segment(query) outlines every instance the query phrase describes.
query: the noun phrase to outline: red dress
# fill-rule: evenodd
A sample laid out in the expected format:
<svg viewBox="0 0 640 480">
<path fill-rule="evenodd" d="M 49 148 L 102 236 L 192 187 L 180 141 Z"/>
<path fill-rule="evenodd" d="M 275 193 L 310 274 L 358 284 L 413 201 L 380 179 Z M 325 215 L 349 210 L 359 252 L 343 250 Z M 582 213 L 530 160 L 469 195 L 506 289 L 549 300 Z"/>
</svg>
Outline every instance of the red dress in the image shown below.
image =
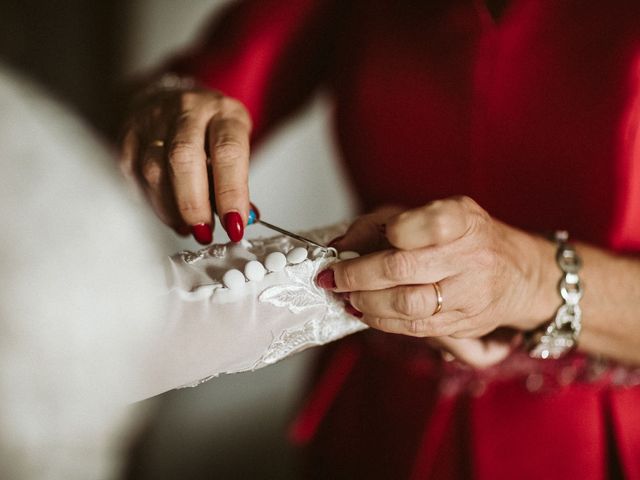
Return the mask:
<svg viewBox="0 0 640 480">
<path fill-rule="evenodd" d="M 344 162 L 365 210 L 390 202 L 412 206 L 456 194 L 468 194 L 494 216 L 529 231 L 569 230 L 573 237 L 619 251 L 640 252 L 640 1 L 597 2 L 578 0 L 509 0 L 496 21 L 482 0 L 256 0 L 235 3 L 215 24 L 196 49 L 180 57 L 171 67 L 243 101 L 254 118 L 256 140 L 322 88 L 334 98 L 334 125 Z M 518 353 L 486 372 L 475 372 L 456 363 L 446 363 L 420 340 L 368 331 L 335 343 L 325 350 L 309 399 L 292 430 L 294 440 L 308 445 L 309 478 L 361 478 L 594 479 L 622 477 L 640 479 L 640 384 L 638 372 L 577 354 L 560 361 L 534 361 Z"/>
</svg>

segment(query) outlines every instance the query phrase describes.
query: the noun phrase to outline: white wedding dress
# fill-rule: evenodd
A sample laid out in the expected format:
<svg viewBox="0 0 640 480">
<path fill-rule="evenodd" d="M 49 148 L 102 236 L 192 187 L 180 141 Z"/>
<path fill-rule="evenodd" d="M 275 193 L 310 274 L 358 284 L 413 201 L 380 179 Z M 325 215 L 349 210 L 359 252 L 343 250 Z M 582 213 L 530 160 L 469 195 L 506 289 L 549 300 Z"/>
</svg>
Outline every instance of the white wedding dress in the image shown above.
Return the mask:
<svg viewBox="0 0 640 480">
<path fill-rule="evenodd" d="M 0 217 L 3 223 L 0 247 L 0 479 L 116 479 L 136 420 L 126 404 L 218 375 L 264 367 L 305 348 L 325 343 L 366 327 L 345 313 L 340 299 L 314 285 L 315 274 L 335 259 L 318 256 L 287 266 L 256 281 L 241 280 L 233 290 L 220 283 L 229 268 L 243 269 L 247 260 L 263 261 L 270 250 L 289 251 L 294 245 L 283 237 L 228 246 L 215 245 L 197 252 L 182 252 L 167 260 L 158 242 L 167 234 L 144 205 L 132 198 L 114 169 L 112 154 L 76 119 L 32 85 L 0 66 Z M 344 225 L 309 233 L 323 243 L 340 232 Z"/>
<path fill-rule="evenodd" d="M 170 303 L 172 311 L 164 326 L 150 342 L 156 353 L 152 356 L 163 361 L 155 363 L 143 391 L 139 392 L 140 397 L 150 396 L 178 386 L 193 385 L 222 373 L 232 373 L 257 369 L 274 363 L 292 354 L 313 346 L 321 345 L 366 328 L 365 324 L 345 312 L 344 303 L 339 297 L 316 286 L 315 277 L 320 270 L 337 260 L 331 253 L 308 249 L 308 258 L 298 263 L 289 263 L 280 271 L 267 273 L 262 280 L 250 281 L 244 279 L 241 285 L 233 289 L 224 286 L 222 278 L 229 269 L 243 270 L 249 261 L 263 261 L 270 252 L 287 253 L 302 244 L 283 235 L 271 238 L 246 241 L 237 244 L 215 245 L 195 252 L 185 251 L 171 257 L 170 286 Z M 344 231 L 344 224 L 305 233 L 312 239 L 324 243 Z"/>
</svg>

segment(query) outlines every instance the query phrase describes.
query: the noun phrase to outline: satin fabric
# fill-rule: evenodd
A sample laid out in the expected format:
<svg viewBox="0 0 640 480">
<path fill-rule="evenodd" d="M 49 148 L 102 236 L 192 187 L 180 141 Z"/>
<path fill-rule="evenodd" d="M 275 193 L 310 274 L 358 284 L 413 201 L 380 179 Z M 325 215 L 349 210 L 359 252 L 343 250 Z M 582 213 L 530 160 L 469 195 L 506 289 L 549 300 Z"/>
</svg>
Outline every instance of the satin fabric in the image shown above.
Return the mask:
<svg viewBox="0 0 640 480">
<path fill-rule="evenodd" d="M 194 76 L 206 85 L 244 101 L 255 122 L 255 143 L 321 88 L 335 100 L 334 124 L 343 159 L 364 211 L 386 203 L 414 206 L 454 194 L 469 194 L 495 217 L 519 227 L 538 232 L 567 228 L 573 237 L 618 251 L 640 251 L 640 3 L 634 0 L 610 3 L 569 0 L 512 0 L 496 19 L 482 1 L 462 0 L 398 1 L 387 0 L 260 0 L 237 2 L 213 23 L 196 47 L 173 60 L 168 68 Z M 440 388 L 445 371 L 438 356 L 417 340 L 367 331 L 343 341 L 324 352 L 316 386 L 292 431 L 295 439 L 309 446 L 309 478 L 599 478 L 640 478 L 640 387 L 614 387 L 611 382 L 577 381 L 554 389 L 532 392 L 525 376 L 493 381 L 479 394 L 468 390 L 444 396 Z"/>
</svg>

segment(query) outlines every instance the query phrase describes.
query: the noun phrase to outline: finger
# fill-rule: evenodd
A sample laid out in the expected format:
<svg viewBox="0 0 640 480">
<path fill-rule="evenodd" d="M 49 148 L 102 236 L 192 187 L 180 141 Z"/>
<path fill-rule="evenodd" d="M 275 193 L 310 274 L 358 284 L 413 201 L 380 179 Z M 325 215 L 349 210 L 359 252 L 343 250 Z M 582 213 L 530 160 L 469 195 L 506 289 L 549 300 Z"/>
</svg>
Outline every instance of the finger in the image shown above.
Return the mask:
<svg viewBox="0 0 640 480">
<path fill-rule="evenodd" d="M 390 244 L 399 249 L 408 250 L 424 247 L 445 244 L 460 238 L 473 228 L 476 223 L 487 215 L 474 201 L 467 197 L 462 196 L 435 201 L 421 207 L 404 212 L 388 220 L 386 234 Z"/>
<path fill-rule="evenodd" d="M 152 207 L 162 222 L 171 227 L 179 234 L 184 234 L 185 225 L 178 211 L 174 195 L 166 169 L 165 155 L 163 146 L 154 144 L 149 144 L 144 151 L 140 169 L 140 174 L 142 178 L 143 188 Z"/>
<path fill-rule="evenodd" d="M 500 362 L 509 356 L 512 350 L 511 344 L 507 342 L 502 342 L 488 341 L 484 339 L 473 339 L 471 338 L 457 339 L 449 337 L 441 337 L 437 341 L 444 348 L 452 354 L 456 358 L 476 368 L 481 369 L 487 368 Z"/>
<path fill-rule="evenodd" d="M 394 318 L 387 318 L 365 315 L 362 316 L 361 320 L 372 328 L 389 333 L 401 334 L 416 337 L 438 337 L 447 336 L 456 331 L 457 327 L 457 323 L 461 321 L 463 317 L 461 313 L 456 311 L 444 312 L 426 318 L 409 320 Z"/>
<path fill-rule="evenodd" d="M 396 250 L 384 250 L 349 260 L 335 263 L 328 269 L 320 273 L 317 280 L 319 287 L 332 289 L 337 292 L 351 292 L 367 290 L 380 290 L 401 285 L 416 285 L 433 283 L 454 275 L 462 268 L 465 260 L 464 256 L 456 253 L 451 246 L 420 249 L 412 251 Z M 333 278 L 328 278 L 331 273 Z"/>
<path fill-rule="evenodd" d="M 240 103 L 229 99 L 223 99 L 221 110 L 214 118 L 209 127 L 209 149 L 211 158 L 216 210 L 231 240 L 238 241 L 242 239 L 248 218 L 249 204 L 249 195 L 248 182 L 251 122 L 248 115 Z"/>
<path fill-rule="evenodd" d="M 182 114 L 178 117 L 168 151 L 169 172 L 178 211 L 184 222 L 191 227 L 197 240 L 201 243 L 209 243 L 211 239 L 212 213 L 209 198 L 209 184 L 207 172 L 205 146 L 206 128 L 212 113 L 210 105 L 196 105 L 192 107 L 187 104 Z"/>
<path fill-rule="evenodd" d="M 120 154 L 118 159 L 119 169 L 126 179 L 131 179 L 135 178 L 135 169 L 134 162 L 137 157 L 139 148 L 139 140 L 138 135 L 134 128 L 128 128 L 122 138 Z"/>
<path fill-rule="evenodd" d="M 438 305 L 437 295 L 433 284 L 423 285 L 400 286 L 376 291 L 368 291 L 350 292 L 349 297 L 350 304 L 361 312 L 367 315 L 384 318 L 397 318 L 406 320 L 424 318 L 433 315 Z M 446 307 L 448 311 L 455 310 L 455 300 L 448 294 Z M 439 284 L 441 290 L 453 292 L 453 288 L 449 289 L 449 282 L 445 280 Z"/>
<path fill-rule="evenodd" d="M 401 209 L 397 207 L 385 207 L 374 212 L 363 216 L 355 220 L 342 237 L 332 243 L 331 246 L 341 251 L 351 250 L 361 254 L 365 254 L 380 250 L 386 249 L 390 246 L 385 235 L 386 223 L 387 219 L 399 213 Z"/>
</svg>

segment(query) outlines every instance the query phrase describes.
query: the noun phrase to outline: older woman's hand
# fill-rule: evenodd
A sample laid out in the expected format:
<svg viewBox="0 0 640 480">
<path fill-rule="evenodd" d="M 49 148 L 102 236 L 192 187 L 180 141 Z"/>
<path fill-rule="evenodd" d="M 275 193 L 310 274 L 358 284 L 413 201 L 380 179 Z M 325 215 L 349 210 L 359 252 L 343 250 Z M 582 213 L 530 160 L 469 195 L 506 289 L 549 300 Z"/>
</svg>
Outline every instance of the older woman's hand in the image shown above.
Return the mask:
<svg viewBox="0 0 640 480">
<path fill-rule="evenodd" d="M 207 244 L 211 242 L 213 221 L 210 196 L 210 192 L 214 192 L 217 211 L 231 239 L 237 241 L 242 238 L 247 221 L 249 208 L 248 179 L 249 141 L 251 122 L 248 112 L 240 102 L 216 92 L 202 89 L 159 92 L 147 98 L 136 110 L 128 121 L 126 132 L 123 138 L 120 165 L 124 173 L 140 185 L 161 220 L 181 234 L 191 232 L 200 243 Z"/>
<path fill-rule="evenodd" d="M 387 244 L 389 248 L 336 264 L 319 274 L 317 283 L 336 292 L 348 292 L 349 310 L 373 328 L 388 332 L 424 337 L 479 338 L 503 326 L 524 330 L 532 329 L 551 317 L 557 302 L 554 281 L 549 282 L 548 270 L 557 277 L 553 260 L 554 247 L 550 242 L 508 226 L 494 219 L 468 197 L 456 197 L 430 203 L 420 208 L 375 219 L 380 223 L 377 227 L 365 226 L 373 222 L 372 217 L 366 217 L 353 225 L 344 237 L 333 243 L 340 250 L 352 249 L 367 253 Z M 437 312 L 436 281 L 443 298 L 441 311 Z"/>
</svg>

